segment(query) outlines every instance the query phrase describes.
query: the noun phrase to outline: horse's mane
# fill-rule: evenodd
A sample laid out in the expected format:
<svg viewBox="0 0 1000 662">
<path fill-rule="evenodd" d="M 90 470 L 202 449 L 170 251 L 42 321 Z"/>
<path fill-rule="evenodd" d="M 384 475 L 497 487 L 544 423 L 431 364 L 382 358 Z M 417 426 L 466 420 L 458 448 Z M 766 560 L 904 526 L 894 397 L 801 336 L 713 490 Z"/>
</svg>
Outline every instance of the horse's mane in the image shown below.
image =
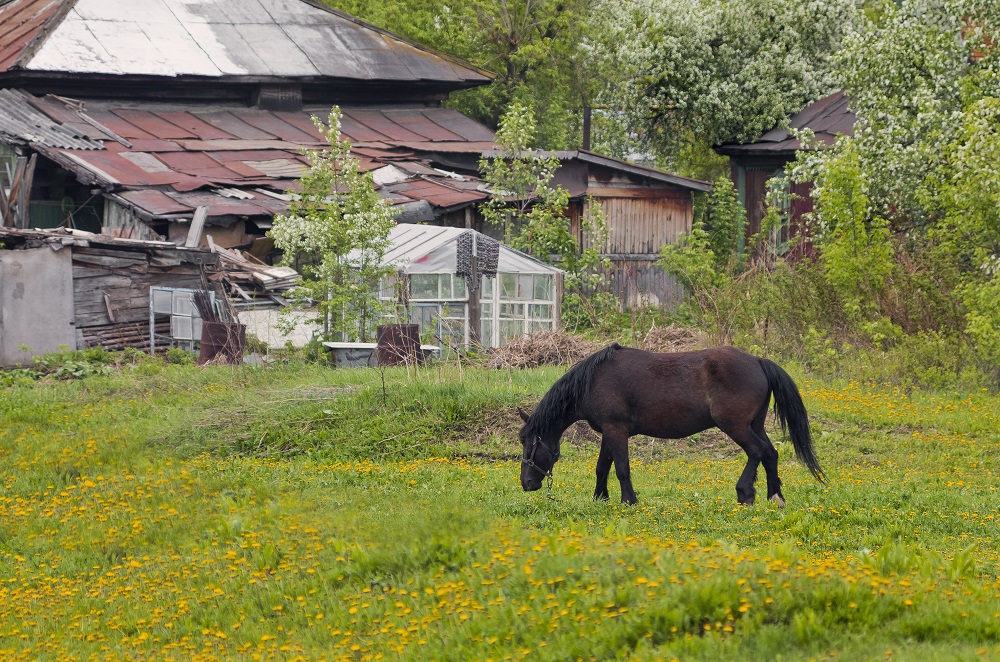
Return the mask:
<svg viewBox="0 0 1000 662">
<path fill-rule="evenodd" d="M 613 344 L 593 354 L 575 365 L 554 384 L 541 400 L 525 425 L 526 431 L 529 435 L 542 435 L 555 422 L 564 420 L 574 406 L 588 394 L 596 369 L 621 347 L 617 342 Z"/>
</svg>

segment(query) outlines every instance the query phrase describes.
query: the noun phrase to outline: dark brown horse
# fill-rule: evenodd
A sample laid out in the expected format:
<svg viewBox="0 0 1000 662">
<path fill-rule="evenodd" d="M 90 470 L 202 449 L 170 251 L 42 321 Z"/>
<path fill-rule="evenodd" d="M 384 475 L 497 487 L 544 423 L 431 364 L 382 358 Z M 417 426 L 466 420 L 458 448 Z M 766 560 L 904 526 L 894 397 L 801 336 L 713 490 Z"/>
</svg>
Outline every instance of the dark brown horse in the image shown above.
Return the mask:
<svg viewBox="0 0 1000 662">
<path fill-rule="evenodd" d="M 553 385 L 530 416 L 518 409 L 525 423 L 519 434 L 523 448 L 521 482 L 525 491 L 538 490 L 547 476 L 551 480 L 553 464 L 559 459 L 561 434 L 575 421 L 584 420 L 603 437 L 596 469 L 595 499 L 609 499 L 607 480 L 613 462 L 620 483 L 622 502 L 634 504 L 637 500 L 631 483 L 628 448 L 629 437 L 639 434 L 668 439 L 682 438 L 717 426 L 745 451 L 749 459 L 735 487 L 739 503 L 753 504 L 758 466 L 763 463 L 766 474 L 768 498 L 784 505 L 778 473 L 778 454 L 763 428 L 772 393 L 780 426 L 789 433 L 796 455 L 822 483 L 824 476 L 813 451 L 807 413 L 795 383 L 783 369 L 770 360 L 756 357 L 729 346 L 699 351 L 663 354 L 622 347 L 616 343 L 579 362 Z"/>
</svg>

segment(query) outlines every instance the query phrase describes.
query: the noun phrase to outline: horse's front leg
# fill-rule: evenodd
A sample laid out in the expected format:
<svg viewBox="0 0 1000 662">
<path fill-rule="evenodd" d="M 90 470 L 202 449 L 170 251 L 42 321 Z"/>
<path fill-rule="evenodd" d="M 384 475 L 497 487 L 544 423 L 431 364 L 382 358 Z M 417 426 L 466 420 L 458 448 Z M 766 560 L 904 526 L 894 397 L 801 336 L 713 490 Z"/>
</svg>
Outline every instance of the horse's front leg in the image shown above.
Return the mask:
<svg viewBox="0 0 1000 662">
<path fill-rule="evenodd" d="M 596 485 L 594 494 L 594 498 L 598 500 L 609 500 L 609 493 L 607 484 L 610 471 L 613 461 L 609 444 L 602 439 L 602 441 L 596 467 Z"/>
<path fill-rule="evenodd" d="M 637 498 L 633 489 L 630 473 L 628 447 L 628 430 L 610 428 L 605 425 L 602 443 L 602 453 L 605 446 L 608 447 L 621 488 L 621 502 L 629 504 L 637 504 Z"/>
</svg>

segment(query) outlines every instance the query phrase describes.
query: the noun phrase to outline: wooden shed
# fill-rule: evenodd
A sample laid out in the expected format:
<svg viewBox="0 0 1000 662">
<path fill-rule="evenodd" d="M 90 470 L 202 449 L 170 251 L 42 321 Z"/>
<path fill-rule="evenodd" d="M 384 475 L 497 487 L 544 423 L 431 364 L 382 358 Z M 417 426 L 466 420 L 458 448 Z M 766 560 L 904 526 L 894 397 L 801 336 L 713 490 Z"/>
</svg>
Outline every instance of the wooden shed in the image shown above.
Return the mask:
<svg viewBox="0 0 1000 662">
<path fill-rule="evenodd" d="M 784 167 L 796 158 L 796 152 L 803 147 L 789 129 L 810 129 L 821 144 L 832 145 L 838 135 L 851 135 L 857 118 L 849 106 L 850 100 L 842 90 L 809 105 L 791 117 L 788 122 L 772 129 L 752 143 L 727 143 L 714 148 L 717 152 L 730 157 L 731 177 L 746 212 L 746 225 L 742 236 L 744 240 L 758 232 L 767 208 L 767 182 L 776 177 L 784 177 Z M 784 222 L 779 243 L 803 232 L 802 215 L 812 211 L 811 184 L 789 182 L 786 187 Z"/>
<path fill-rule="evenodd" d="M 91 347 L 148 349 L 150 341 L 150 287 L 201 289 L 206 275 L 219 269 L 219 255 L 204 249 L 178 247 L 170 243 L 119 239 L 78 231 L 0 230 L 0 308 L 0 365 L 27 363 L 32 357 L 64 348 L 79 349 Z M 170 336 L 170 316 L 156 332 Z"/>
<path fill-rule="evenodd" d="M 693 220 L 694 195 L 712 190 L 709 183 L 616 159 L 584 150 L 557 152 L 562 164 L 553 181 L 568 190 L 571 197 L 569 212 L 574 231 L 583 247 L 588 247 L 580 219 L 586 214 L 589 201 L 601 205 L 609 231 L 608 241 L 598 249 L 611 260 L 612 268 L 607 280 L 607 288 L 617 296 L 624 306 L 647 305 L 674 305 L 682 294 L 674 280 L 655 265 L 662 245 L 676 242 L 681 235 L 691 231 Z"/>
</svg>

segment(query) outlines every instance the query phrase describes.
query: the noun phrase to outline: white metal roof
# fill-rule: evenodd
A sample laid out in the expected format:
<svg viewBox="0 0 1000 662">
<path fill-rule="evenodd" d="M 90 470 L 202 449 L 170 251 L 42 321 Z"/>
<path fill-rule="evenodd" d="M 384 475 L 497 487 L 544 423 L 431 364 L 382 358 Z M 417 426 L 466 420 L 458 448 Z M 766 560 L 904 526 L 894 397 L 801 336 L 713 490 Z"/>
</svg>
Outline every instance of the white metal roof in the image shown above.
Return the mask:
<svg viewBox="0 0 1000 662">
<path fill-rule="evenodd" d="M 41 43 L 22 65 L 29 70 L 115 75 L 185 76 L 328 77 L 369 80 L 487 82 L 490 78 L 482 71 L 310 0 L 76 0 L 65 13 L 56 15 L 40 37 Z"/>
<path fill-rule="evenodd" d="M 390 233 L 391 245 L 384 258 L 383 264 L 396 266 L 406 273 L 454 273 L 456 269 L 456 242 L 458 237 L 466 233 L 474 233 L 481 237 L 488 239 L 485 235 L 470 229 L 436 226 L 408 224 L 398 224 Z M 501 243 L 497 270 L 502 273 L 560 273 L 559 269 L 555 268 Z"/>
</svg>

